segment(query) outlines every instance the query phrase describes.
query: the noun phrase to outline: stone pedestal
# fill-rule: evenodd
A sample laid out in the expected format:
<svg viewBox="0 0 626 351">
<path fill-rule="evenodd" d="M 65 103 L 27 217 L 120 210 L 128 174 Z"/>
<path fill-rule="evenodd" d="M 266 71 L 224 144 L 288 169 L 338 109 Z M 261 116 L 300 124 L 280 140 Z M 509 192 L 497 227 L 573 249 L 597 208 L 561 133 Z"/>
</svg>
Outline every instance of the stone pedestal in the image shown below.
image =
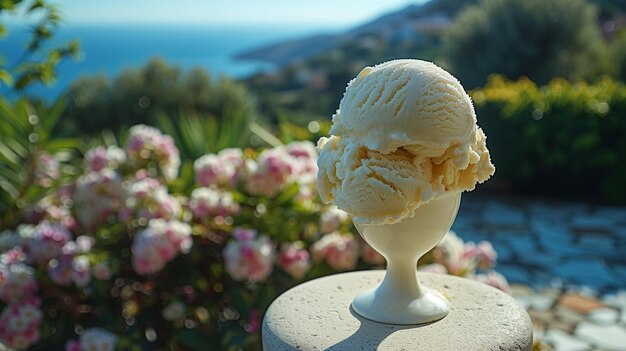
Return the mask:
<svg viewBox="0 0 626 351">
<path fill-rule="evenodd" d="M 300 350 L 449 350 L 453 351 L 530 350 L 532 345 L 532 324 L 527 312 L 509 295 L 486 285 L 462 278 L 420 272 L 419 277 L 424 285 L 440 292 L 450 302 L 451 312 L 440 321 L 424 325 L 410 326 L 383 324 L 365 319 L 354 312 L 351 307 L 352 300 L 357 293 L 376 286 L 383 280 L 385 270 L 344 273 L 320 278 L 297 286 L 286 292 L 274 301 L 266 313 L 262 326 L 263 349 L 267 351 Z"/>
</svg>

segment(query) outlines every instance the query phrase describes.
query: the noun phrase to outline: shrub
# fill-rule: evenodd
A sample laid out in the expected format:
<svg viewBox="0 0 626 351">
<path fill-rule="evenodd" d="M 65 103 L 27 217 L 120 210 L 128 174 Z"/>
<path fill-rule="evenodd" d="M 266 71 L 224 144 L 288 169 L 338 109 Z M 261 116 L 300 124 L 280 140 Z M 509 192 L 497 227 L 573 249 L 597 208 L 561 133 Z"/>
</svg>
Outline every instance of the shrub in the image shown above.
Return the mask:
<svg viewBox="0 0 626 351">
<path fill-rule="evenodd" d="M 484 84 L 488 76 L 493 73 L 502 74 L 511 79 L 527 76 L 533 80 L 544 84 L 554 77 L 559 76 L 575 79 L 590 77 L 597 72 L 591 70 L 598 68 L 602 51 L 600 31 L 597 26 L 597 8 L 583 0 L 482 0 L 476 5 L 469 6 L 458 15 L 444 36 L 445 56 L 451 70 L 466 87 L 475 87 Z"/>
<path fill-rule="evenodd" d="M 249 95 L 245 86 L 225 77 L 213 80 L 204 69 L 196 68 L 184 73 L 179 67 L 169 65 L 161 59 L 153 59 L 142 67 L 124 71 L 112 81 L 103 76 L 86 76 L 73 83 L 66 94 L 69 103 L 63 117 L 66 128 L 65 132 L 69 134 L 96 134 L 105 128 L 116 132 L 131 125 L 140 123 L 156 125 L 158 115 L 176 116 L 188 114 L 211 117 L 219 119 L 242 115 L 249 119 L 256 113 L 254 99 Z"/>
<path fill-rule="evenodd" d="M 489 137 L 488 142 L 494 162 L 497 166 L 496 178 L 510 181 L 516 190 L 567 197 L 600 199 L 613 203 L 626 203 L 626 194 L 620 190 L 626 175 L 626 114 L 626 86 L 607 77 L 594 84 L 580 83 L 573 84 L 561 79 L 552 80 L 549 84 L 540 87 L 525 77 L 517 81 L 510 81 L 500 76 L 492 76 L 485 87 L 475 90 L 471 94 L 475 102 L 481 125 Z"/>
<path fill-rule="evenodd" d="M 57 184 L 43 199 L 21 206 L 17 222 L 3 224 L 0 242 L 0 319 L 0 342 L 15 348 L 86 350 L 91 349 L 177 349 L 204 350 L 208 346 L 227 350 L 260 349 L 260 326 L 264 311 L 278 294 L 300 282 L 330 273 L 382 265 L 385 260 L 356 236 L 346 213 L 319 203 L 316 187 L 316 150 L 311 142 L 294 142 L 263 150 L 229 148 L 195 159 L 192 173 L 179 172 L 176 166 L 182 162 L 171 138 L 153 127 L 132 126 L 125 145 L 97 146 L 84 154 L 82 170 L 73 178 Z M 489 243 L 465 243 L 451 233 L 425 260 L 428 270 L 468 276 L 506 289 L 506 281 L 496 273 L 474 275 L 479 269 L 490 273 L 495 263 L 495 253 Z M 192 187 L 176 187 L 179 182 L 192 183 Z"/>
</svg>

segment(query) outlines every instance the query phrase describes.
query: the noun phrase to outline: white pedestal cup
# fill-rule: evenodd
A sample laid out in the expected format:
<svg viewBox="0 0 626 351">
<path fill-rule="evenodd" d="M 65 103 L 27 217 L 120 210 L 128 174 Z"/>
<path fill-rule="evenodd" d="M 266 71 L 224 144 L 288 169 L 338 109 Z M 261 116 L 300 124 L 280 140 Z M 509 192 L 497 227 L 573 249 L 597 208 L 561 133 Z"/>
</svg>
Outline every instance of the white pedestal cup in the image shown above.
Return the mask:
<svg viewBox="0 0 626 351">
<path fill-rule="evenodd" d="M 436 245 L 452 226 L 460 204 L 461 192 L 455 192 L 429 202 L 418 208 L 413 218 L 407 218 L 395 224 L 373 225 L 363 225 L 355 222 L 355 226 L 365 241 L 386 258 L 387 264 L 385 277 L 380 286 L 358 294 L 352 302 L 352 307 L 356 313 L 368 319 L 382 323 L 406 325 L 433 322 L 446 316 L 449 311 L 448 303 L 442 295 L 435 291 L 421 285 L 418 277 L 417 260 Z"/>
</svg>

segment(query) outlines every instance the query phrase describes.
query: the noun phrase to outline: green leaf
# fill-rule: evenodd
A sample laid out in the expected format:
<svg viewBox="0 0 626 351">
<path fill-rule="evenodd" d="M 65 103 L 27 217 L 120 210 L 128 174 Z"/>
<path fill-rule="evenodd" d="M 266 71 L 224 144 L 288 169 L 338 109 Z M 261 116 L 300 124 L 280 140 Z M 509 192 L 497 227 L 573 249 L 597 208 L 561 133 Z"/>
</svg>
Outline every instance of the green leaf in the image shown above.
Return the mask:
<svg viewBox="0 0 626 351">
<path fill-rule="evenodd" d="M 56 138 L 44 145 L 44 149 L 49 152 L 54 153 L 65 150 L 79 150 L 81 143 L 80 139 L 76 138 Z"/>
<path fill-rule="evenodd" d="M 32 74 L 25 74 L 21 76 L 20 76 L 14 86 L 18 91 L 23 90 L 24 90 L 27 85 L 36 80 L 36 76 Z"/>
<path fill-rule="evenodd" d="M 0 81 L 4 83 L 4 84 L 8 86 L 12 86 L 13 84 L 13 79 L 10 73 L 7 71 L 3 69 L 0 69 Z"/>
<path fill-rule="evenodd" d="M 4 158 L 4 160 L 16 164 L 21 162 L 22 158 L 12 149 L 5 144 L 5 142 L 0 141 L 0 156 Z"/>
<path fill-rule="evenodd" d="M 36 0 L 27 10 L 27 12 L 31 12 L 38 9 L 43 8 L 45 7 L 45 3 L 41 0 Z"/>
</svg>

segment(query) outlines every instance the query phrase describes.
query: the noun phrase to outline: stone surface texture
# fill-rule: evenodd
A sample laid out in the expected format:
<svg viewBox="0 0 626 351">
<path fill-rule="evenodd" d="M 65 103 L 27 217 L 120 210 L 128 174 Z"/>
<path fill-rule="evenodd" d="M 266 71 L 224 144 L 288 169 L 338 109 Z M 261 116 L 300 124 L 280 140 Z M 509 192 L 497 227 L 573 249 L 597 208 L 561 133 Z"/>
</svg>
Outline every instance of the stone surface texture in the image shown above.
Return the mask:
<svg viewBox="0 0 626 351">
<path fill-rule="evenodd" d="M 361 271 L 334 275 L 321 278 L 296 286 L 279 297 L 268 309 L 263 322 L 262 338 L 264 351 L 301 350 L 462 350 L 470 351 L 509 350 L 531 350 L 533 330 L 529 315 L 512 297 L 494 288 L 466 279 L 420 272 L 419 277 L 423 284 L 442 293 L 449 301 L 451 308 L 449 315 L 437 322 L 416 326 L 406 326 L 383 324 L 362 318 L 351 309 L 350 304 L 357 293 L 378 285 L 384 277 L 384 271 Z"/>
</svg>

